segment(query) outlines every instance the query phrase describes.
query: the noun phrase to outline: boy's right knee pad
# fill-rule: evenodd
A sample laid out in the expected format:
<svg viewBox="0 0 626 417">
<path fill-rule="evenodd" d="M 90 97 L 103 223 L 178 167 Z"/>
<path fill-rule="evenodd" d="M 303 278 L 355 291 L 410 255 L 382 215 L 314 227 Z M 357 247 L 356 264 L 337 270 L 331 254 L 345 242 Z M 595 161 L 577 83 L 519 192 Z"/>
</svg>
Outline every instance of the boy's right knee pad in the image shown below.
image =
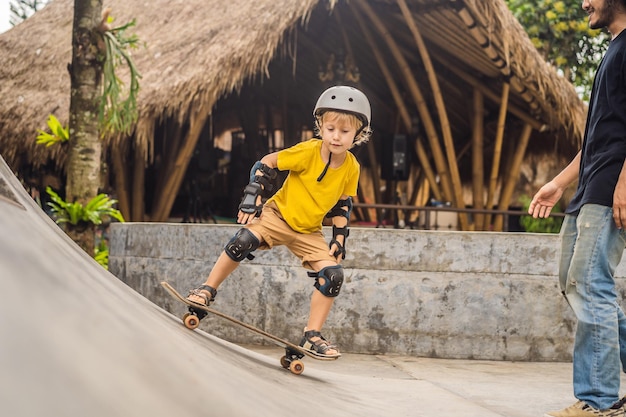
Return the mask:
<svg viewBox="0 0 626 417">
<path fill-rule="evenodd" d="M 224 249 L 225 253 L 235 262 L 239 262 L 246 258 L 253 260 L 254 256 L 250 254 L 260 246 L 260 242 L 252 232 L 245 228 L 242 228 L 236 233 L 226 245 Z"/>
</svg>

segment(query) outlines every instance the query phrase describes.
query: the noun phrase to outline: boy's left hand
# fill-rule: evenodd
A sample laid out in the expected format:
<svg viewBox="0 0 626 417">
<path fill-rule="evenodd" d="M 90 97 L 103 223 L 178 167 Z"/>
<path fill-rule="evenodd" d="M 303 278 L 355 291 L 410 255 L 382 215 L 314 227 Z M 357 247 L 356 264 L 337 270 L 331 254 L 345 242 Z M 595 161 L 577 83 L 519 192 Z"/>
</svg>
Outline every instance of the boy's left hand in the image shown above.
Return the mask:
<svg viewBox="0 0 626 417">
<path fill-rule="evenodd" d="M 338 264 L 342 262 L 341 261 L 343 258 L 342 252 L 338 249 L 340 248 L 335 244 L 333 244 L 330 246 L 329 255 L 335 258 Z"/>
</svg>

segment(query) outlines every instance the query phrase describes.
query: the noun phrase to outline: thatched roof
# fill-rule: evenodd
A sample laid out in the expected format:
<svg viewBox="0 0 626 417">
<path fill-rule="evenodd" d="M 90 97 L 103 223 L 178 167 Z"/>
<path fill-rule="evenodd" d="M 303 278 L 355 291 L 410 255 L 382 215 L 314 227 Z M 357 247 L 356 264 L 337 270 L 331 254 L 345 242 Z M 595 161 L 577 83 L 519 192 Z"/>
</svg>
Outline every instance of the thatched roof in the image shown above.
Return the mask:
<svg viewBox="0 0 626 417">
<path fill-rule="evenodd" d="M 330 41 L 323 34 L 337 30 L 338 20 L 329 10 L 341 10 L 343 22 L 351 22 L 350 8 L 359 9 L 364 1 L 286 0 L 153 0 L 149 2 L 105 0 L 104 6 L 112 8 L 116 23 L 122 24 L 134 18 L 138 21 L 134 31 L 147 47 L 132 52 L 142 77 L 139 104 L 140 114 L 133 139 L 144 149 L 148 149 L 157 123 L 167 117 L 183 121 L 199 109 L 212 109 L 219 99 L 228 95 L 249 80 L 270 77 L 270 62 L 285 56 L 294 68 L 296 60 L 306 60 L 302 45 L 324 50 Z M 449 110 L 451 123 L 461 129 L 467 129 L 467 86 L 477 81 L 491 96 L 500 97 L 503 80 L 511 79 L 511 105 L 541 125 L 576 143 L 580 140 L 585 109 L 571 85 L 544 62 L 502 0 L 406 0 L 431 53 Z M 10 164 L 23 155 L 36 164 L 46 161 L 56 151 L 35 145 L 36 129 L 45 129 L 47 116 L 53 114 L 66 121 L 68 117 L 70 81 L 66 65 L 71 61 L 71 33 L 73 0 L 53 0 L 46 7 L 24 22 L 0 36 L 0 153 Z M 419 59 L 414 40 L 404 21 L 395 1 L 373 0 L 366 3 L 374 7 L 412 65 L 418 65 Z M 355 49 L 365 57 L 359 64 L 361 72 L 376 74 L 362 83 L 378 101 L 393 107 L 385 84 L 366 44 L 359 33 L 359 25 L 346 23 L 347 33 Z M 299 68 L 296 77 L 316 79 L 318 68 L 309 63 L 309 74 Z M 314 27 L 311 17 L 316 12 L 319 24 Z M 427 80 L 422 73 L 418 78 Z"/>
</svg>

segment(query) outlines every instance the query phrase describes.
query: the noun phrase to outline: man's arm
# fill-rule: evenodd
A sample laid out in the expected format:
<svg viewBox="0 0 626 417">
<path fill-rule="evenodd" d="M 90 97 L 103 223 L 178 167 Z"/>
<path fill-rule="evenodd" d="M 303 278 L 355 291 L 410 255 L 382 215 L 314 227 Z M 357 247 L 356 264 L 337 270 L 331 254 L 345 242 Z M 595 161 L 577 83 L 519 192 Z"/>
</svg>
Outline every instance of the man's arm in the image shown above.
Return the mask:
<svg viewBox="0 0 626 417">
<path fill-rule="evenodd" d="M 626 227 L 626 160 L 623 166 L 615 188 L 613 199 L 613 217 L 616 225 L 618 229 L 622 229 Z"/>
<path fill-rule="evenodd" d="M 552 209 L 560 199 L 565 189 L 571 184 L 575 182 L 578 178 L 580 166 L 581 154 L 580 150 L 570 163 L 556 177 L 539 189 L 539 190 L 534 196 L 529 206 L 528 213 L 534 217 L 545 218 L 549 216 Z M 626 217 L 626 210 L 624 214 Z"/>
</svg>

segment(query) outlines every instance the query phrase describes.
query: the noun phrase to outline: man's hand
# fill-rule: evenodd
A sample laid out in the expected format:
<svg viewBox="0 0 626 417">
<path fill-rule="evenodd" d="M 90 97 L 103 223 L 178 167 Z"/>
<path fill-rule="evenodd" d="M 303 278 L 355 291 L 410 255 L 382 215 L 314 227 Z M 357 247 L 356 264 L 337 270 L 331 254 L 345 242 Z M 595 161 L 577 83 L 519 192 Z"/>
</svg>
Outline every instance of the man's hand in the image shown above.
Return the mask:
<svg viewBox="0 0 626 417">
<path fill-rule="evenodd" d="M 539 190 L 534 196 L 529 206 L 528 213 L 535 218 L 546 218 L 549 216 L 552 209 L 560 199 L 563 193 L 563 188 L 559 187 L 554 181 L 550 181 L 542 187 Z"/>
<path fill-rule="evenodd" d="M 622 229 L 626 228 L 626 179 L 625 170 L 623 169 L 618 180 L 617 184 L 615 188 L 613 199 L 613 218 L 617 228 Z"/>
</svg>

